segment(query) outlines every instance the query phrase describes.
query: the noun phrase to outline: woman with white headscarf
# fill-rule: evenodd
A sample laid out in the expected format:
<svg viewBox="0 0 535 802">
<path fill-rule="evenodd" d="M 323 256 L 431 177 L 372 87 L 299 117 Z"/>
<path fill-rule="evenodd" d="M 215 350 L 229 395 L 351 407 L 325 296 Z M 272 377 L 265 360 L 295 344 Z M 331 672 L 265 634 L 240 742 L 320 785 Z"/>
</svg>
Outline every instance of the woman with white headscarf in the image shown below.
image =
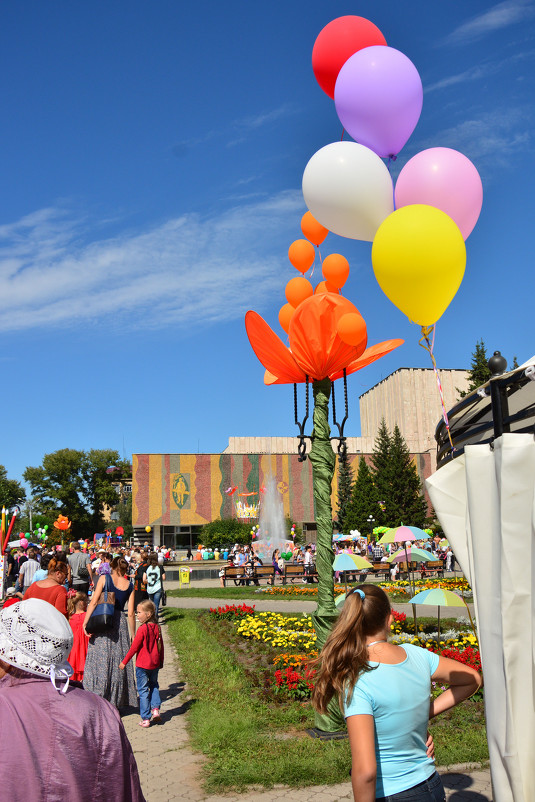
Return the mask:
<svg viewBox="0 0 535 802">
<path fill-rule="evenodd" d="M 105 700 L 68 681 L 73 671 L 67 660 L 73 641 L 72 631 L 65 617 L 49 603 L 38 599 L 27 599 L 0 611 L 0 730 L 2 734 L 2 760 L 0 764 L 0 786 L 3 798 L 12 802 L 27 802 L 40 799 L 72 799 L 78 802 L 98 802 L 112 799 L 116 802 L 145 802 L 133 753 L 117 710 Z"/>
</svg>

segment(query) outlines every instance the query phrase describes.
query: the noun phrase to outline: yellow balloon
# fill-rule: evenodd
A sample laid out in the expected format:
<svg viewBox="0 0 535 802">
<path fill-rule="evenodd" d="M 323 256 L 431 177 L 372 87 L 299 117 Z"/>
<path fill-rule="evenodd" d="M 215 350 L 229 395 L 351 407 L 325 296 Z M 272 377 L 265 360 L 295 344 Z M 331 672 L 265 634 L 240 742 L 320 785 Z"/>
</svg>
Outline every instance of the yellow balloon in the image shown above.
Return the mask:
<svg viewBox="0 0 535 802">
<path fill-rule="evenodd" d="M 146 532 L 149 533 L 151 532 L 151 526 L 146 526 L 145 529 Z"/>
<path fill-rule="evenodd" d="M 376 279 L 385 294 L 410 320 L 423 326 L 430 326 L 440 318 L 454 297 L 462 281 L 466 263 L 466 249 L 463 237 L 456 223 L 446 214 L 435 207 L 424 205 L 410 205 L 401 208 L 389 215 L 378 228 L 372 247 L 372 263 Z"/>
</svg>

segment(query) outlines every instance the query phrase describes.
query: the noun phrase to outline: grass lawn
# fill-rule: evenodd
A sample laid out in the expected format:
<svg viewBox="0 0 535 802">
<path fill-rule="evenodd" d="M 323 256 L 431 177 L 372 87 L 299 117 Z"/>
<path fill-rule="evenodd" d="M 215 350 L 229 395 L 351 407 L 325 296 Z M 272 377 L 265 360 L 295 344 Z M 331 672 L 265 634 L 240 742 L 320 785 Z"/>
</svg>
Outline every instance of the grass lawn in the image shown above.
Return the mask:
<svg viewBox="0 0 535 802">
<path fill-rule="evenodd" d="M 239 638 L 230 622 L 217 621 L 204 612 L 166 608 L 165 616 L 193 702 L 187 718 L 193 746 L 208 756 L 209 760 L 204 769 L 206 790 L 212 793 L 243 789 L 249 785 L 267 787 L 280 783 L 293 787 L 349 781 L 350 753 L 348 741 L 321 742 L 306 735 L 306 728 L 313 726 L 313 712 L 309 702 L 278 701 L 271 687 L 273 649 Z M 481 762 L 488 759 L 483 719 L 483 702 L 469 701 L 437 720 L 432 726 L 439 765 L 467 762 Z"/>
</svg>

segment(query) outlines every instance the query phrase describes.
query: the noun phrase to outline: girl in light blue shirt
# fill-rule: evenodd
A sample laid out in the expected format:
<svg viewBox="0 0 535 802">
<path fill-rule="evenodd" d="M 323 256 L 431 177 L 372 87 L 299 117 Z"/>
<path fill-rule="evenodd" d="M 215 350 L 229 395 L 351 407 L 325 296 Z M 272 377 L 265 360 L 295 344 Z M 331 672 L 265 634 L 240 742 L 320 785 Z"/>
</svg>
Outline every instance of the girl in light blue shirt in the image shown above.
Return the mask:
<svg viewBox="0 0 535 802">
<path fill-rule="evenodd" d="M 457 661 L 439 656 L 417 646 L 406 644 L 399 646 L 387 642 L 393 617 L 386 592 L 373 584 L 364 584 L 348 593 L 337 622 L 327 640 L 318 660 L 320 666 L 313 695 L 313 704 L 319 712 L 326 713 L 329 700 L 336 697 L 345 716 L 352 754 L 352 782 L 355 802 L 418 800 L 422 802 L 445 802 L 445 792 L 426 746 L 428 719 L 447 710 L 473 694 L 483 684 L 480 675 L 473 669 Z M 446 684 L 450 687 L 434 700 L 430 700 L 432 679 Z"/>
</svg>

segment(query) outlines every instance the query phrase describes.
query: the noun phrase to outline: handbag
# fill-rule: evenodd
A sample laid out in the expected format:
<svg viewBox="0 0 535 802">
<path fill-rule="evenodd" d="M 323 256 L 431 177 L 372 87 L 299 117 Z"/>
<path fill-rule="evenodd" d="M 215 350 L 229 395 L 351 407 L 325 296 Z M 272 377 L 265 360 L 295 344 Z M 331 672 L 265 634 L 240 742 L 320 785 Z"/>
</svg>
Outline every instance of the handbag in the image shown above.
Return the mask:
<svg viewBox="0 0 535 802">
<path fill-rule="evenodd" d="M 91 634 L 97 634 L 109 630 L 113 625 L 115 609 L 115 591 L 108 589 L 112 583 L 110 575 L 105 575 L 105 582 L 99 598 L 95 607 L 86 625 L 86 631 Z"/>
</svg>

